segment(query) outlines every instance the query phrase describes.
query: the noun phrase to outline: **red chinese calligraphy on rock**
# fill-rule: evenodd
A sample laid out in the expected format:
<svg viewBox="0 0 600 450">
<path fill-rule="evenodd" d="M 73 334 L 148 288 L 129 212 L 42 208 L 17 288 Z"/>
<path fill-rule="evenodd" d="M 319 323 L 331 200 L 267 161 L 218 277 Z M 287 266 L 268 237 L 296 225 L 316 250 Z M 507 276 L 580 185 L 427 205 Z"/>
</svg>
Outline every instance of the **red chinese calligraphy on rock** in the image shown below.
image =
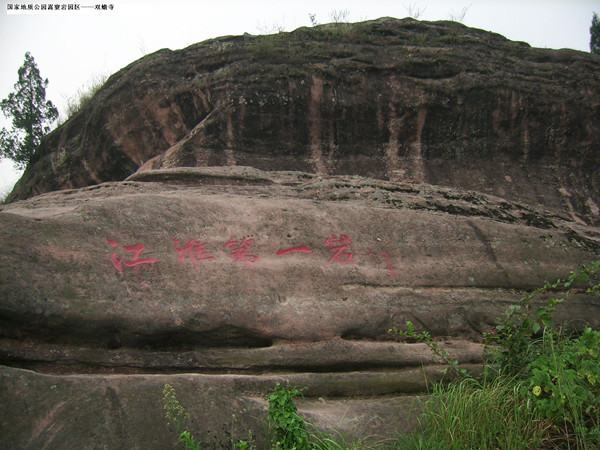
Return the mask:
<svg viewBox="0 0 600 450">
<path fill-rule="evenodd" d="M 185 264 L 186 259 L 188 259 L 196 266 L 200 261 L 205 260 L 214 259 L 209 250 L 204 247 L 208 244 L 204 242 L 200 242 L 193 238 L 189 239 L 185 246 L 181 247 L 179 246 L 180 240 L 173 238 L 171 240 L 177 244 L 173 247 L 178 252 L 177 259 Z"/>
<path fill-rule="evenodd" d="M 276 253 L 277 256 L 281 256 L 288 253 L 298 252 L 305 253 L 312 253 L 312 249 L 304 245 L 300 246 L 298 246 L 285 249 L 279 249 Z"/>
<path fill-rule="evenodd" d="M 387 252 L 385 251 L 381 251 L 380 256 L 381 254 L 382 259 L 386 262 L 387 268 L 390 273 L 393 277 L 397 277 L 400 275 L 399 274 L 395 272 L 395 269 L 392 264 L 391 259 Z"/>
<path fill-rule="evenodd" d="M 233 237 L 225 244 L 225 247 L 229 247 L 233 249 L 230 256 L 234 263 L 241 262 L 247 266 L 252 267 L 251 263 L 255 263 L 259 259 L 257 255 L 249 254 L 252 242 L 254 241 L 254 238 L 246 239 L 248 238 L 244 237 L 240 241 L 236 241 Z"/>
<path fill-rule="evenodd" d="M 353 253 L 348 251 L 348 252 L 345 251 L 351 243 L 350 238 L 346 235 L 342 234 L 338 237 L 336 234 L 332 234 L 332 235 L 324 240 L 324 244 L 328 247 L 332 255 L 328 261 L 330 263 L 335 261 L 341 264 L 353 263 Z"/>
<path fill-rule="evenodd" d="M 153 264 L 159 261 L 158 259 L 149 257 L 150 258 L 140 258 L 141 253 L 144 251 L 145 247 L 143 244 L 130 245 L 122 246 L 122 249 L 129 253 L 133 253 L 129 260 L 118 259 L 115 251 L 111 253 L 111 262 L 118 272 L 123 273 L 122 265 L 124 264 L 128 267 L 133 267 L 144 264 Z M 115 241 L 107 238 L 105 242 L 109 243 L 113 248 L 118 248 L 118 243 Z"/>
<path fill-rule="evenodd" d="M 395 268 L 392 263 L 391 258 L 387 252 L 382 250 L 379 254 L 372 250 L 373 249 L 368 248 L 368 254 L 375 263 L 379 263 L 382 259 L 386 264 L 386 267 L 392 277 L 399 277 L 399 274 L 395 272 Z"/>
</svg>

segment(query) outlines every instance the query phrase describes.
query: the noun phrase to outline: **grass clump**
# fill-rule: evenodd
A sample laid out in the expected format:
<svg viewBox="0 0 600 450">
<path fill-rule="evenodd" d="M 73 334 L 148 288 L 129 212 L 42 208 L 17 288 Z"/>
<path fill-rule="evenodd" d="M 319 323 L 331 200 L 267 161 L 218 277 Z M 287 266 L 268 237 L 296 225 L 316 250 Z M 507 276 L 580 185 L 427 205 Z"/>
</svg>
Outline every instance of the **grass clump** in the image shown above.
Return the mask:
<svg viewBox="0 0 600 450">
<path fill-rule="evenodd" d="M 66 105 L 65 106 L 65 119 L 59 119 L 59 126 L 82 110 L 105 83 L 109 76 L 104 74 L 102 75 L 94 75 L 86 86 L 79 87 L 75 95 L 65 98 Z"/>
<path fill-rule="evenodd" d="M 527 404 L 519 392 L 519 388 L 523 383 L 512 378 L 498 377 L 482 383 L 472 378 L 465 378 L 449 385 L 436 384 L 425 407 L 418 431 L 399 440 L 395 448 L 418 449 L 514 449 L 541 448 L 549 422 L 541 419 Z"/>
<path fill-rule="evenodd" d="M 170 428 L 172 428 L 177 434 L 179 438 L 178 442 L 183 444 L 183 448 L 186 450 L 201 450 L 201 444 L 195 440 L 189 431 L 187 431 L 187 422 L 189 417 L 185 410 L 176 397 L 175 389 L 170 384 L 165 384 L 163 391 L 163 398 L 165 417 Z"/>
</svg>

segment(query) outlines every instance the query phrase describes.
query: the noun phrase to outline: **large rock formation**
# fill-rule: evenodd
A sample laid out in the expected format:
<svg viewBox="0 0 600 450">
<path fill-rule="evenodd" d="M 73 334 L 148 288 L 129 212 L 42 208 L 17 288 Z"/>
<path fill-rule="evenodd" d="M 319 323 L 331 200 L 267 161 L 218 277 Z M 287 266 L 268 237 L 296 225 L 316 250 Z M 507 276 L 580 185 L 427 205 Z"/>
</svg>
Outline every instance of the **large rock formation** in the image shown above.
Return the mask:
<svg viewBox="0 0 600 450">
<path fill-rule="evenodd" d="M 167 448 L 174 443 L 162 415 L 161 390 L 167 382 L 175 387 L 193 420 L 190 426 L 208 448 L 224 448 L 231 439 L 244 439 L 249 429 L 263 442 L 265 403 L 259 398 L 279 380 L 308 388 L 300 410 L 318 426 L 337 428 L 352 437 L 386 438 L 412 425 L 418 408 L 410 394 L 426 391 L 425 383 L 439 378 L 441 369 L 423 345 L 398 341 L 387 329 L 409 320 L 446 342 L 446 349 L 464 365 L 481 362 L 480 333 L 494 326 L 494 318 L 529 289 L 565 274 L 569 269 L 600 256 L 599 230 L 556 215 L 480 193 L 416 184 L 403 184 L 353 176 L 324 177 L 300 172 L 263 172 L 253 168 L 219 168 L 147 171 L 133 176 L 129 181 L 46 194 L 4 206 L 0 212 L 0 330 L 0 364 L 14 367 L 1 370 L 0 393 L 7 407 L 0 410 L 3 448 L 55 448 L 101 446 L 112 448 Z M 559 320 L 600 326 L 599 301 L 578 294 L 558 311 Z"/>
<path fill-rule="evenodd" d="M 522 294 L 600 256 L 598 161 L 598 57 L 567 51 L 538 50 L 456 24 L 382 20 L 361 24 L 318 27 L 275 36 L 221 38 L 175 52 L 164 50 L 143 59 L 114 75 L 88 106 L 45 140 L 43 151 L 16 188 L 12 198 L 63 188 L 0 207 L 0 396 L 0 448 L 171 448 L 176 439 L 163 418 L 162 391 L 166 383 L 173 385 L 190 416 L 189 429 L 209 448 L 226 448 L 252 431 L 264 448 L 265 395 L 278 380 L 307 388 L 299 409 L 313 423 L 358 437 L 384 438 L 412 427 L 426 383 L 441 378 L 443 369 L 422 344 L 406 342 L 387 330 L 408 320 L 435 336 L 459 362 L 476 370 L 481 360 L 480 333 L 493 327 L 495 317 Z M 586 322 L 600 328 L 600 303 L 581 292 L 557 309 L 557 319 L 577 327 Z"/>
<path fill-rule="evenodd" d="M 179 51 L 163 50 L 137 61 L 115 74 L 80 112 L 44 140 L 42 150 L 12 194 L 13 200 L 44 192 L 121 180 L 137 170 L 191 166 L 244 165 L 266 170 L 298 170 L 322 174 L 357 174 L 394 181 L 426 183 L 470 189 L 549 208 L 578 220 L 599 224 L 600 208 L 600 57 L 569 50 L 543 50 L 451 22 L 424 23 L 412 20 L 382 19 L 365 23 L 304 28 L 280 35 L 227 37 L 203 42 Z"/>
</svg>

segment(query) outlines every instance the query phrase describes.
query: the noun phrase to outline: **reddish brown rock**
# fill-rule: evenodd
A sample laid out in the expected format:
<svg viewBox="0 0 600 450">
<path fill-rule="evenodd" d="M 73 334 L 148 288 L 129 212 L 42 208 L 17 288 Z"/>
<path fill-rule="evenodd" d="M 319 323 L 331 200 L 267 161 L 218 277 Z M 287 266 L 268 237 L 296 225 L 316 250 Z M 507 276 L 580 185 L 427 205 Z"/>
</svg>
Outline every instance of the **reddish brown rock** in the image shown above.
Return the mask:
<svg viewBox="0 0 600 450">
<path fill-rule="evenodd" d="M 424 392 L 426 380 L 439 379 L 441 369 L 424 345 L 403 342 L 387 330 L 408 320 L 431 332 L 463 365 L 481 362 L 480 334 L 494 325 L 494 318 L 523 293 L 600 256 L 599 230 L 545 211 L 484 194 L 421 184 L 405 184 L 354 176 L 323 176 L 298 172 L 268 172 L 242 167 L 176 169 L 140 172 L 127 181 L 46 194 L 0 207 L 0 352 L 2 396 L 10 406 L 0 412 L 3 439 L 10 448 L 83 446 L 90 440 L 113 449 L 147 446 L 149 429 L 157 430 L 159 447 L 168 447 L 173 441 L 162 419 L 161 391 L 165 383 L 174 384 L 193 420 L 194 431 L 209 449 L 227 446 L 231 438 L 244 439 L 250 429 L 264 443 L 264 396 L 278 380 L 309 388 L 300 410 L 322 428 L 337 428 L 352 437 L 384 438 L 411 427 L 418 409 L 408 396 Z M 558 310 L 558 320 L 600 326 L 599 301 L 579 293 Z"/>
<path fill-rule="evenodd" d="M 387 330 L 411 320 L 418 330 L 427 330 L 462 364 L 476 371 L 482 361 L 481 333 L 494 326 L 496 316 L 526 292 L 600 257 L 599 207 L 600 57 L 572 51 L 542 50 L 453 23 L 384 19 L 360 24 L 324 26 L 271 36 L 218 38 L 177 51 L 162 50 L 118 71 L 80 112 L 48 136 L 7 204 L 0 208 L 0 390 L 0 448 L 169 448 L 176 442 L 163 417 L 162 390 L 166 383 L 173 385 L 190 416 L 189 428 L 207 448 L 225 448 L 253 431 L 260 449 L 265 446 L 265 394 L 279 381 L 307 388 L 299 410 L 319 427 L 338 429 L 351 438 L 383 439 L 413 426 L 427 382 L 441 379 L 443 369 L 423 344 L 406 342 Z M 600 326 L 599 299 L 579 293 L 557 308 L 556 319 L 571 326 Z"/>
<path fill-rule="evenodd" d="M 298 170 L 322 174 L 355 174 L 395 181 L 425 183 L 475 190 L 532 205 L 543 206 L 579 221 L 598 224 L 600 215 L 600 103 L 600 56 L 567 50 L 543 50 L 451 22 L 431 23 L 387 18 L 358 24 L 306 28 L 271 36 L 241 36 L 220 38 L 193 45 L 181 51 L 162 50 L 137 61 L 112 76 L 88 105 L 45 140 L 40 153 L 12 194 L 13 200 L 49 191 L 122 180 L 137 170 L 193 166 L 244 165 L 266 170 Z"/>
</svg>

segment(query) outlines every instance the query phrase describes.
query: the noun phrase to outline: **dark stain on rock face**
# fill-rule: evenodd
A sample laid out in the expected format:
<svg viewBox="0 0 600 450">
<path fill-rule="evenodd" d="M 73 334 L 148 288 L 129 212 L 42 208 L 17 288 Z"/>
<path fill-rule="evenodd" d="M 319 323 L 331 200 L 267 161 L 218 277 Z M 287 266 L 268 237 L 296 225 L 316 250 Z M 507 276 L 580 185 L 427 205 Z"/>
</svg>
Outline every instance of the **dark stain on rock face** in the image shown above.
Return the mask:
<svg viewBox="0 0 600 450">
<path fill-rule="evenodd" d="M 81 187 L 101 182 L 122 180 L 139 169 L 221 165 L 244 165 L 266 170 L 296 170 L 326 174 L 353 174 L 395 181 L 426 183 L 476 190 L 546 208 L 597 225 L 600 193 L 600 157 L 595 150 L 600 143 L 600 122 L 597 105 L 600 64 L 595 56 L 574 51 L 534 49 L 493 34 L 441 22 L 418 22 L 418 34 L 413 20 L 385 19 L 349 25 L 348 32 L 337 36 L 322 28 L 304 28 L 272 37 L 265 48 L 265 37 L 240 36 L 206 41 L 178 51 L 164 50 L 144 57 L 112 76 L 83 110 L 45 138 L 38 154 L 9 199 L 13 201 L 52 190 Z"/>
</svg>

